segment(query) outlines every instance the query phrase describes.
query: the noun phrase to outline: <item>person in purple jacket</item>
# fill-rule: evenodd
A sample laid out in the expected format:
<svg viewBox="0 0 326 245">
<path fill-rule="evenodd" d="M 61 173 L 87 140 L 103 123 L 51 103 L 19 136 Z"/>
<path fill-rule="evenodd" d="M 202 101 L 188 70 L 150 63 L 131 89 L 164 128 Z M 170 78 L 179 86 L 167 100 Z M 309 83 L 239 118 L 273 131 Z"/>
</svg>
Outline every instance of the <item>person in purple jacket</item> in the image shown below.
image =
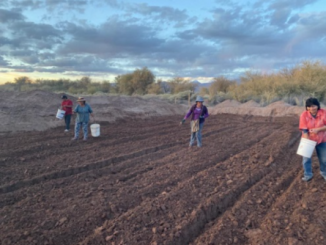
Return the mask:
<svg viewBox="0 0 326 245">
<path fill-rule="evenodd" d="M 181 122 L 181 125 L 185 123 L 186 119 L 191 116 L 191 136 L 190 140 L 189 147 L 192 147 L 196 137 L 198 147 L 202 147 L 202 137 L 201 132 L 206 118 L 209 116 L 207 107 L 203 105 L 204 100 L 201 96 L 197 96 L 196 100 L 196 104 L 193 105 L 185 116 Z"/>
</svg>

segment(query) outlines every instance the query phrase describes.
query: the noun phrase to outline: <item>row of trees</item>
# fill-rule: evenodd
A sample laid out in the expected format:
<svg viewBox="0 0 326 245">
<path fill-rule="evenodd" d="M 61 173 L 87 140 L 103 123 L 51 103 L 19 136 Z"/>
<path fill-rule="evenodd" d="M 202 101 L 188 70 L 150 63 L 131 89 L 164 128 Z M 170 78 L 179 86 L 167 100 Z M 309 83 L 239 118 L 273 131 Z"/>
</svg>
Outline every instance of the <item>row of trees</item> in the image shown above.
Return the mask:
<svg viewBox="0 0 326 245">
<path fill-rule="evenodd" d="M 83 77 L 80 79 L 75 80 L 63 79 L 54 80 L 50 79 L 38 79 L 33 81 L 28 77 L 25 76 L 16 78 L 14 82 L 8 82 L 0 86 L 0 89 L 4 90 L 19 91 L 29 91 L 38 89 L 55 92 L 66 92 L 72 94 L 84 94 L 107 93 L 112 93 L 130 95 L 161 94 L 176 94 L 185 91 L 195 91 L 195 85 L 188 80 L 183 78 L 177 77 L 165 82 L 161 80 L 155 80 L 155 75 L 146 67 L 141 69 L 137 69 L 133 72 L 117 76 L 113 84 L 108 81 L 97 82 L 92 81 L 90 77 Z"/>
<path fill-rule="evenodd" d="M 279 100 L 284 100 L 289 103 L 302 105 L 305 98 L 309 96 L 313 96 L 324 102 L 326 101 L 326 66 L 319 62 L 305 62 L 290 69 L 284 69 L 276 73 L 268 74 L 262 74 L 250 72 L 245 73 L 237 82 L 221 76 L 214 79 L 209 87 L 200 89 L 199 93 L 212 103 L 217 103 L 227 99 L 234 99 L 241 102 L 245 102 L 250 100 L 254 100 L 263 104 L 267 104 Z M 134 95 L 157 94 L 174 95 L 174 98 L 187 99 L 190 93 L 194 97 L 194 92 L 197 85 L 186 79 L 178 77 L 173 78 L 167 81 L 156 80 L 154 75 L 147 67 L 135 70 L 134 72 L 121 75 L 116 77 L 113 84 L 108 81 L 94 82 L 88 77 L 84 77 L 78 80 L 73 81 L 64 79 L 54 80 L 40 80 L 33 81 L 27 77 L 22 77 L 16 78 L 14 82 L 1 85 L 0 89 L 7 90 L 25 91 L 39 89 L 57 92 L 66 92 L 74 94 L 115 93 L 119 94 Z"/>
</svg>

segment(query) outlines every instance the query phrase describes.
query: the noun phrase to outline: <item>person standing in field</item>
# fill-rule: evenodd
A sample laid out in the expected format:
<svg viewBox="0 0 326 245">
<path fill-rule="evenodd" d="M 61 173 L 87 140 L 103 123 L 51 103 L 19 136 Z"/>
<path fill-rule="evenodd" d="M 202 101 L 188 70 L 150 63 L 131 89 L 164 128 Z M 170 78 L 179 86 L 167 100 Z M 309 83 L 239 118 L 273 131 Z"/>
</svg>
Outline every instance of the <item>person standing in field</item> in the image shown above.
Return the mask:
<svg viewBox="0 0 326 245">
<path fill-rule="evenodd" d="M 190 140 L 189 147 L 193 147 L 194 142 L 196 138 L 198 148 L 199 147 L 202 147 L 202 131 L 205 120 L 208 116 L 209 116 L 207 107 L 203 105 L 204 100 L 201 96 L 197 96 L 196 101 L 196 103 L 192 106 L 188 112 L 182 120 L 180 124 L 184 124 L 187 118 L 191 116 L 191 135 Z"/>
<path fill-rule="evenodd" d="M 299 128 L 302 132 L 302 138 L 310 139 L 318 143 L 315 148 L 319 160 L 320 168 L 320 172 L 323 178 L 326 180 L 326 111 L 320 108 L 320 102 L 315 98 L 310 98 L 306 100 L 306 111 L 303 112 L 300 117 Z M 303 157 L 303 161 L 304 177 L 301 179 L 304 181 L 310 181 L 313 176 L 312 167 L 312 163 L 311 158 Z"/>
<path fill-rule="evenodd" d="M 86 141 L 88 137 L 88 125 L 90 117 L 90 115 L 92 116 L 93 120 L 95 120 L 94 118 L 93 111 L 89 104 L 87 104 L 85 99 L 83 97 L 79 97 L 77 101 L 79 103 L 78 104 L 74 110 L 74 114 L 75 112 L 77 115 L 75 123 L 75 135 L 73 139 L 71 140 L 78 140 L 79 136 L 80 127 L 82 127 L 83 133 L 83 140 Z"/>
<path fill-rule="evenodd" d="M 65 117 L 64 115 L 65 123 L 65 128 L 64 132 L 68 132 L 70 129 L 70 125 L 72 113 L 73 102 L 72 101 L 68 99 L 67 95 L 62 95 L 62 100 L 61 107 L 65 112 Z"/>
</svg>

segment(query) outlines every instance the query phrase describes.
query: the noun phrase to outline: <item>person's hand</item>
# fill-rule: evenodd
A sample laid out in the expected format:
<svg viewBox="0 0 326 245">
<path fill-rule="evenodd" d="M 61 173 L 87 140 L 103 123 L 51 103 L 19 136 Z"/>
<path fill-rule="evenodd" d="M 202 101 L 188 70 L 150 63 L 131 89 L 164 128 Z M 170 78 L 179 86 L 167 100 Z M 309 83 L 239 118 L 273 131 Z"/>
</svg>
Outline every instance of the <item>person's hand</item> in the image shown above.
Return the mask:
<svg viewBox="0 0 326 245">
<path fill-rule="evenodd" d="M 308 133 L 304 133 L 302 136 L 302 138 L 309 139 L 309 137 Z"/>
<path fill-rule="evenodd" d="M 181 120 L 180 125 L 183 125 L 185 123 L 186 119 L 182 119 L 182 122 Z"/>
<path fill-rule="evenodd" d="M 309 132 L 315 134 L 316 134 L 320 131 L 319 130 L 318 128 L 312 128 L 314 129 L 310 129 Z"/>
</svg>

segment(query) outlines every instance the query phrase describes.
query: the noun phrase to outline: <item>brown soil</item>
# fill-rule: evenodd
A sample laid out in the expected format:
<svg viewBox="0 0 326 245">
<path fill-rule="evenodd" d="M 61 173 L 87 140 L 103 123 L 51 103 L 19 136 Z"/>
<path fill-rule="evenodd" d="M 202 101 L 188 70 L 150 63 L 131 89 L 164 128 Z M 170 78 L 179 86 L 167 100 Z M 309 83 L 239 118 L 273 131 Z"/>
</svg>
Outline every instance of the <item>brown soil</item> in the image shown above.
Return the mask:
<svg viewBox="0 0 326 245">
<path fill-rule="evenodd" d="M 300 134 L 297 129 L 298 118 L 270 118 L 229 115 L 225 114 L 208 118 L 203 131 L 203 148 L 188 150 L 189 126 L 179 127 L 179 117 L 157 117 L 149 119 L 122 120 L 112 123 L 101 123 L 101 136 L 85 142 L 70 142 L 71 134 L 63 134 L 63 127 L 50 129 L 42 132 L 9 133 L 0 138 L 0 244 L 129 244 L 258 244 L 325 244 L 326 216 L 326 183 L 319 175 L 315 156 L 313 160 L 315 176 L 310 183 L 301 182 L 302 169 L 300 157 L 295 154 Z"/>
</svg>

